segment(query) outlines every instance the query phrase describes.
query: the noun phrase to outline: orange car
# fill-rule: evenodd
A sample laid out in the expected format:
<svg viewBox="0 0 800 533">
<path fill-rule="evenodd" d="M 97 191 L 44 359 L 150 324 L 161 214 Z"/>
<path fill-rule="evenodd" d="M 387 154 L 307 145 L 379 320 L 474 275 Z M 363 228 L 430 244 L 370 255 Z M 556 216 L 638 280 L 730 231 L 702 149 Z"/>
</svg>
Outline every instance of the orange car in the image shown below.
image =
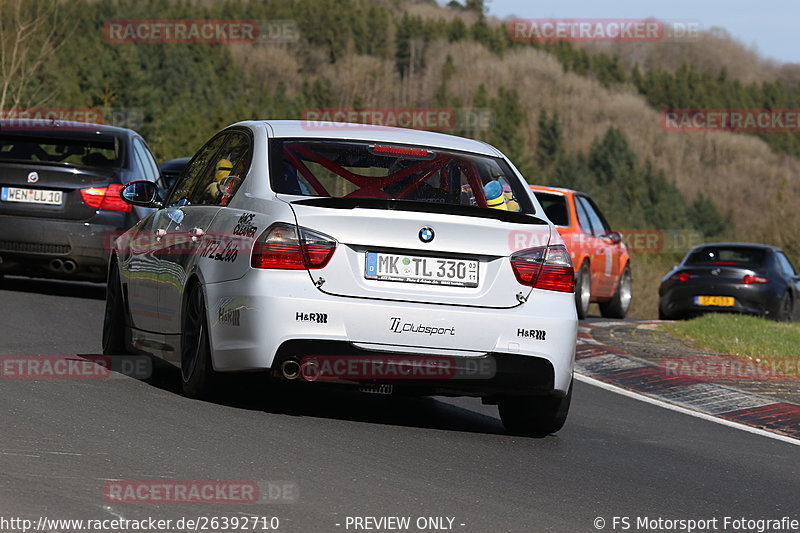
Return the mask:
<svg viewBox="0 0 800 533">
<path fill-rule="evenodd" d="M 590 302 L 598 303 L 603 317 L 614 318 L 624 318 L 628 311 L 632 295 L 632 280 L 629 255 L 620 233 L 612 231 L 604 216 L 589 196 L 584 193 L 567 189 L 539 186 L 531 186 L 546 215 L 557 227 L 570 253 L 576 274 L 575 295 L 578 318 L 586 318 Z"/>
</svg>

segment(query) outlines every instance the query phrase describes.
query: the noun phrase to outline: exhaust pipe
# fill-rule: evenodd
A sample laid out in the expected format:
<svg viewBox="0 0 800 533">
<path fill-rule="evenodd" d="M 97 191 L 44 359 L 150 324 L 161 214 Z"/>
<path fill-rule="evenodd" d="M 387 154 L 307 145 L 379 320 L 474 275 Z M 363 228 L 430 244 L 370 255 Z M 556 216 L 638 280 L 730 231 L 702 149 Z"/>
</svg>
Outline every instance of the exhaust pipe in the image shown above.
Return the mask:
<svg viewBox="0 0 800 533">
<path fill-rule="evenodd" d="M 55 271 L 59 271 L 63 268 L 64 264 L 62 260 L 57 258 L 55 258 L 50 261 L 49 265 L 51 269 Z"/>
<path fill-rule="evenodd" d="M 63 269 L 65 273 L 70 273 L 74 272 L 77 268 L 77 264 L 72 260 L 67 260 L 63 262 Z"/>
<path fill-rule="evenodd" d="M 297 360 L 293 359 L 288 359 L 283 361 L 280 366 L 282 375 L 285 379 L 292 380 L 296 379 L 300 375 L 301 369 L 299 364 Z"/>
<path fill-rule="evenodd" d="M 319 366 L 316 361 L 312 360 L 305 360 L 300 367 L 300 374 L 302 379 L 306 381 L 315 381 L 319 378 L 320 372 Z"/>
</svg>

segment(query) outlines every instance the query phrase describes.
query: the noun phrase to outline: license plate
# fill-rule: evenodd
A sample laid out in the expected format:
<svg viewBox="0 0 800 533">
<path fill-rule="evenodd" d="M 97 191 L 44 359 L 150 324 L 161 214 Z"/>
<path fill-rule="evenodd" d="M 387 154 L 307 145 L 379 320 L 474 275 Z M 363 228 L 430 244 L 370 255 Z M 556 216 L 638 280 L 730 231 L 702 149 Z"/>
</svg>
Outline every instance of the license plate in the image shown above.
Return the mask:
<svg viewBox="0 0 800 533">
<path fill-rule="evenodd" d="M 695 296 L 695 304 L 703 306 L 720 306 L 727 307 L 734 306 L 735 302 L 734 297 L 724 296 Z"/>
<path fill-rule="evenodd" d="M 61 205 L 63 193 L 59 191 L 39 189 L 26 189 L 14 187 L 2 187 L 0 194 L 0 200 L 8 202 L 14 202 L 53 205 Z"/>
<path fill-rule="evenodd" d="M 479 261 L 423 257 L 406 255 L 369 252 L 366 255 L 366 263 L 365 278 L 377 280 L 463 287 L 478 287 Z"/>
</svg>

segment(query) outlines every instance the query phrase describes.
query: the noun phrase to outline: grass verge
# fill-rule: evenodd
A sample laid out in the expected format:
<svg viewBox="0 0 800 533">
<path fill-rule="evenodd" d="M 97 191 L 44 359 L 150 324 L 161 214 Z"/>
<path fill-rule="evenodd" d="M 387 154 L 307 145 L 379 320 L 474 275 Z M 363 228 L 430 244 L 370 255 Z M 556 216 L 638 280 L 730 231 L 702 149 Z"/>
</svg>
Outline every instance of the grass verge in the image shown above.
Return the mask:
<svg viewBox="0 0 800 533">
<path fill-rule="evenodd" d="M 691 320 L 666 324 L 661 327 L 668 332 L 688 340 L 705 349 L 732 355 L 771 359 L 795 357 L 800 356 L 800 323 L 780 323 L 758 317 L 732 314 L 715 314 L 711 313 Z"/>
</svg>

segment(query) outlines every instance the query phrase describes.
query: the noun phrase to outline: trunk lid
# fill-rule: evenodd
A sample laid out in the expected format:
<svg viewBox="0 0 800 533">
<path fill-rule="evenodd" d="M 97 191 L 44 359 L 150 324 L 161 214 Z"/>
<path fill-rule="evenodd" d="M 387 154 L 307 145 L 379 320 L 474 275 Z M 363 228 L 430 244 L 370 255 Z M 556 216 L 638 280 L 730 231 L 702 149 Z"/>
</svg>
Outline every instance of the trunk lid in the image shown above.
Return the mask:
<svg viewBox="0 0 800 533">
<path fill-rule="evenodd" d="M 89 220 L 98 209 L 88 205 L 83 201 L 80 190 L 93 187 L 105 187 L 109 184 L 117 182 L 114 170 L 86 168 L 55 164 L 43 164 L 39 162 L 7 162 L 0 162 L 0 215 L 76 220 Z M 60 197 L 60 202 L 56 205 L 37 203 L 26 201 L 13 201 L 15 194 L 20 197 L 19 189 L 35 191 L 34 198 L 52 201 Z M 32 197 L 33 193 L 24 193 L 27 200 Z"/>
<path fill-rule="evenodd" d="M 723 284 L 732 283 L 741 283 L 745 275 L 751 275 L 756 273 L 756 270 L 744 266 L 740 267 L 736 266 L 726 266 L 704 265 L 702 266 L 686 266 L 681 269 L 681 272 L 686 272 L 691 275 L 693 281 L 701 281 L 705 283 L 719 283 Z"/>
<path fill-rule="evenodd" d="M 338 242 L 334 255 L 325 267 L 309 271 L 319 290 L 332 295 L 383 300 L 497 308 L 510 308 L 520 304 L 520 297 L 529 297 L 532 288 L 518 283 L 508 257 L 518 249 L 537 246 L 547 246 L 550 241 L 550 227 L 536 217 L 515 213 L 431 204 L 416 206 L 410 202 L 316 198 L 290 202 L 299 226 L 327 234 Z M 455 274 L 458 261 L 467 261 L 466 269 L 477 263 L 477 286 L 431 284 L 367 278 L 368 261 L 374 266 L 382 256 L 385 269 L 393 259 L 406 274 L 445 269 L 442 279 L 445 283 L 461 283 L 457 277 L 451 282 L 446 275 Z M 420 232 L 427 228 L 433 235 L 431 242 L 424 242 Z M 319 278 L 325 282 L 319 285 Z"/>
</svg>

